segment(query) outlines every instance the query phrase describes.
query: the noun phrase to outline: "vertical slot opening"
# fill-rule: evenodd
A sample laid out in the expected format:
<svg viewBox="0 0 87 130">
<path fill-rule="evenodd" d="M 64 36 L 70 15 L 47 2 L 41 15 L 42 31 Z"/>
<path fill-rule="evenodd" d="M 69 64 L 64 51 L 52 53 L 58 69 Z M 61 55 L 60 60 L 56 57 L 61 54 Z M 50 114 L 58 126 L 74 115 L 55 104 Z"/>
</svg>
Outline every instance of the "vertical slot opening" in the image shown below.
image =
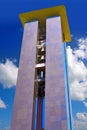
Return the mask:
<svg viewBox="0 0 87 130">
<path fill-rule="evenodd" d="M 38 40 L 36 47 L 36 59 L 35 72 L 35 76 L 34 91 L 34 107 L 33 105 L 34 110 L 34 114 L 33 118 L 34 122 L 34 130 L 44 130 L 45 114 L 45 110 L 44 112 L 45 108 L 45 65 L 46 49 L 46 31 L 45 27 L 41 27 L 39 23 L 39 27 Z"/>
</svg>

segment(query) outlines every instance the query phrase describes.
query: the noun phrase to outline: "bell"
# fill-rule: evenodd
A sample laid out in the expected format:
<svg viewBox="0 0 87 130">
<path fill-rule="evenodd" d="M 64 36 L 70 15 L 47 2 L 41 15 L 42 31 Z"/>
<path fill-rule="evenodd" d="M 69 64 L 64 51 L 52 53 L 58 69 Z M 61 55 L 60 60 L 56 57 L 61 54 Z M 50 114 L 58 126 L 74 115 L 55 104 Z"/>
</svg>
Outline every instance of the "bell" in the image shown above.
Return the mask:
<svg viewBox="0 0 87 130">
<path fill-rule="evenodd" d="M 41 40 L 40 43 L 41 45 L 43 42 L 43 40 Z M 42 38 L 42 37 L 41 36 L 41 38 Z"/>
<path fill-rule="evenodd" d="M 41 52 L 44 52 L 46 50 L 43 48 L 42 47 Z"/>
<path fill-rule="evenodd" d="M 45 58 L 43 54 L 40 59 L 41 64 L 42 63 L 45 62 Z"/>
<path fill-rule="evenodd" d="M 44 60 L 45 59 L 44 55 L 42 55 L 40 60 Z"/>
</svg>

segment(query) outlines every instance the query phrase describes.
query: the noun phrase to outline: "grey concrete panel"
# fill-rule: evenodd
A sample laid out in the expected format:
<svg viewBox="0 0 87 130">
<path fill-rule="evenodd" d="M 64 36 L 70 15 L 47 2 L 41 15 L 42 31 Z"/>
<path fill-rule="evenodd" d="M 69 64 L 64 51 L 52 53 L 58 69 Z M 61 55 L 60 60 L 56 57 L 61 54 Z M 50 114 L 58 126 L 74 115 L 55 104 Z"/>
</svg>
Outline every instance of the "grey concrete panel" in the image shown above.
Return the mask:
<svg viewBox="0 0 87 130">
<path fill-rule="evenodd" d="M 32 120 L 33 106 L 33 102 L 34 88 L 34 84 L 35 70 L 36 54 L 37 35 L 38 31 L 38 21 L 33 21 L 35 22 L 30 22 L 25 24 L 24 27 L 23 41 L 22 46 L 20 60 L 20 64 L 19 68 L 17 84 L 15 98 L 13 114 L 12 119 L 11 130 L 31 130 L 32 128 Z"/>
<path fill-rule="evenodd" d="M 46 96 L 45 103 L 45 130 L 67 130 L 67 122 L 66 105 L 65 92 L 64 75 L 63 54 L 62 56 L 62 35 L 61 22 L 61 18 L 59 17 L 54 17 L 52 18 L 48 18 L 46 21 L 46 78 L 45 95 Z"/>
</svg>

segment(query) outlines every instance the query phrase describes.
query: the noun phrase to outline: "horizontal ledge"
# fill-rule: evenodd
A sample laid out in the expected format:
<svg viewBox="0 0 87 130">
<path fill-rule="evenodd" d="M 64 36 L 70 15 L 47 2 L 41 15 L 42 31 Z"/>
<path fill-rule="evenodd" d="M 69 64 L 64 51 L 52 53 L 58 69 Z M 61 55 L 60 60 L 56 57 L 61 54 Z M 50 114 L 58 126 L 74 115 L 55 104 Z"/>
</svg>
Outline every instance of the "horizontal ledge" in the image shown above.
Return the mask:
<svg viewBox="0 0 87 130">
<path fill-rule="evenodd" d="M 36 63 L 35 68 L 41 68 L 45 67 L 45 63 L 40 63 L 42 64 L 37 64 Z"/>
</svg>

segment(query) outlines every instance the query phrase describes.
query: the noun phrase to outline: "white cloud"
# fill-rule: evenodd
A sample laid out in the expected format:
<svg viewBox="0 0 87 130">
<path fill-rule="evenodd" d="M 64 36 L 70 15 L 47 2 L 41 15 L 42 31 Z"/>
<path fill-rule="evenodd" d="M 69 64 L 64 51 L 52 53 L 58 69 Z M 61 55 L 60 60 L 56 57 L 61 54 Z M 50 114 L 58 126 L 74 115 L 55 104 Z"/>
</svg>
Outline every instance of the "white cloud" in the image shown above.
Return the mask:
<svg viewBox="0 0 87 130">
<path fill-rule="evenodd" d="M 71 91 L 71 96 L 73 100 L 78 100 L 82 101 L 86 99 L 87 97 L 87 68 L 84 63 L 83 60 L 84 59 L 86 59 L 87 61 L 87 38 L 83 39 L 85 38 L 81 38 L 77 40 L 78 42 L 79 47 L 77 49 L 75 48 L 76 49 L 71 49 L 71 47 L 69 46 L 67 47 L 68 59 L 69 66 L 70 76 L 70 81 L 71 85 L 70 83 L 71 89 L 70 87 Z"/>
<path fill-rule="evenodd" d="M 87 113 L 83 112 L 85 113 L 77 113 L 76 115 L 76 119 L 74 121 L 74 130 L 87 130 Z"/>
<path fill-rule="evenodd" d="M 87 106 L 87 102 L 84 101 L 83 103 L 86 108 Z"/>
<path fill-rule="evenodd" d="M 16 65 L 14 64 L 15 63 L 10 60 L 8 58 L 5 63 L 0 63 L 0 83 L 2 83 L 4 87 L 10 88 L 11 87 L 16 85 L 17 77 L 18 69 Z"/>
<path fill-rule="evenodd" d="M 74 51 L 74 52 L 76 56 L 82 58 L 83 59 L 87 59 L 87 38 L 79 38 L 81 39 L 77 39 L 78 45 L 79 45 L 79 49 Z"/>
<path fill-rule="evenodd" d="M 6 108 L 6 105 L 2 99 L 0 97 L 0 108 Z"/>
</svg>

